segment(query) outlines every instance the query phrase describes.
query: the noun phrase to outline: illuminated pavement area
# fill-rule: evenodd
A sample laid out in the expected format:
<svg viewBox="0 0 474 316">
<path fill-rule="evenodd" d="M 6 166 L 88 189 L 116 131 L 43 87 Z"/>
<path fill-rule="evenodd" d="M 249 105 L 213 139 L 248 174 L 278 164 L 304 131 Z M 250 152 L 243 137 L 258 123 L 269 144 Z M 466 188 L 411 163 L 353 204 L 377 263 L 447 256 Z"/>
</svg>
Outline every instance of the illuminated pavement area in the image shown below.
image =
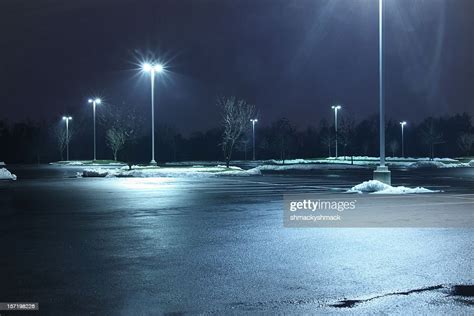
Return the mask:
<svg viewBox="0 0 474 316">
<path fill-rule="evenodd" d="M 376 313 L 473 314 L 473 297 L 454 295 L 450 286 L 474 283 L 473 254 L 474 229 L 470 228 L 284 228 L 282 222 L 283 194 L 310 193 L 329 199 L 350 196 L 342 193 L 353 185 L 370 178 L 371 172 L 367 170 L 320 171 L 309 174 L 275 174 L 259 177 L 127 179 L 92 178 L 82 179 L 73 177 L 78 169 L 46 167 L 9 167 L 20 179 L 15 182 L 0 182 L 0 301 L 31 301 L 40 303 L 40 311 L 52 314 L 108 314 L 119 315 L 165 313 L 233 313 L 248 312 L 285 313 Z M 446 191 L 435 194 L 404 196 L 350 195 L 376 209 L 397 208 L 421 209 L 430 212 L 442 208 L 454 208 L 474 212 L 474 168 L 435 171 L 394 171 L 394 185 L 419 186 Z"/>
</svg>

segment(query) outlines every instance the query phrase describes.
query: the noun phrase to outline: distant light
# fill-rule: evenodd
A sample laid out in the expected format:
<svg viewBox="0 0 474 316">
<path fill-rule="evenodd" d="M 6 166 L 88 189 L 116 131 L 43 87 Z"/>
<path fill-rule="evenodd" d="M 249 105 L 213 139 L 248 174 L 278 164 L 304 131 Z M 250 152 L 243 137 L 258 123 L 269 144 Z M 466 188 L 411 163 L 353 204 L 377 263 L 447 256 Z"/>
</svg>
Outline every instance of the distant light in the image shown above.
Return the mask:
<svg viewBox="0 0 474 316">
<path fill-rule="evenodd" d="M 258 122 L 258 119 L 252 119 L 250 120 L 253 124 L 254 123 Z"/>
<path fill-rule="evenodd" d="M 152 70 L 152 66 L 148 63 L 144 63 L 142 66 L 142 69 L 147 72 L 150 72 Z"/>
<path fill-rule="evenodd" d="M 404 121 L 399 123 L 403 126 L 407 124 L 407 123 L 408 122 Z"/>
<path fill-rule="evenodd" d="M 153 72 L 160 73 L 164 71 L 164 66 L 161 64 L 144 63 L 142 66 L 142 70 L 146 72 Z"/>
<path fill-rule="evenodd" d="M 337 110 L 341 109 L 342 108 L 341 105 L 336 105 L 338 106 L 333 106 L 330 108 Z"/>
<path fill-rule="evenodd" d="M 101 100 L 100 98 L 96 98 L 94 99 L 90 99 L 89 98 L 88 103 L 92 103 L 101 104 Z"/>
<path fill-rule="evenodd" d="M 163 65 L 159 64 L 157 64 L 154 66 L 154 70 L 158 73 L 162 72 L 164 69 Z"/>
<path fill-rule="evenodd" d="M 65 120 L 66 120 L 66 117 L 64 115 L 62 119 Z"/>
</svg>

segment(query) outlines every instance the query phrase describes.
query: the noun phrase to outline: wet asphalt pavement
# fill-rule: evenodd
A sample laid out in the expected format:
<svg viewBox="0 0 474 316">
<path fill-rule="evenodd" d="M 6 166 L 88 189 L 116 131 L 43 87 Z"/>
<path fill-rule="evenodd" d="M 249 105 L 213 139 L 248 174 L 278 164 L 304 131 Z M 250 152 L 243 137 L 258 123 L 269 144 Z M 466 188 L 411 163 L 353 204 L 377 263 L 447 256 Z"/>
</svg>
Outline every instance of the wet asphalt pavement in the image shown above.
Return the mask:
<svg viewBox="0 0 474 316">
<path fill-rule="evenodd" d="M 307 173 L 268 174 L 258 177 L 171 178 L 142 179 L 76 178 L 74 174 L 82 168 L 41 166 L 8 166 L 18 177 L 18 181 L 0 181 L 0 302 L 40 302 L 40 314 L 63 315 L 150 315 L 170 313 L 313 313 L 359 314 L 374 313 L 473 314 L 473 297 L 452 295 L 451 286 L 474 283 L 473 254 L 474 229 L 465 228 L 284 228 L 282 221 L 283 195 L 307 193 L 337 199 L 350 187 L 371 177 L 371 170 L 326 170 Z M 474 167 L 431 171 L 394 170 L 394 185 L 423 186 L 445 192 L 427 195 L 379 197 L 365 195 L 357 197 L 370 207 L 384 209 L 389 205 L 396 211 L 397 206 L 431 212 L 441 208 L 474 211 Z"/>
</svg>

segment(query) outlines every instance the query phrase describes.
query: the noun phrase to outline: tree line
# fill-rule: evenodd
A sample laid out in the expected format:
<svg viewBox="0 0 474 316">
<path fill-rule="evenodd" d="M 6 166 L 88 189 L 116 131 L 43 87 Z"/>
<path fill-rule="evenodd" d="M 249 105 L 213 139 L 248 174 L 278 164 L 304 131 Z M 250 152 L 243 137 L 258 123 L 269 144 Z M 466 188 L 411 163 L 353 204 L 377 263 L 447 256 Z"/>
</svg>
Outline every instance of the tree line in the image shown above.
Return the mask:
<svg viewBox="0 0 474 316">
<path fill-rule="evenodd" d="M 156 159 L 162 162 L 200 160 L 225 161 L 228 165 L 232 159 L 246 160 L 252 158 L 252 132 L 250 119 L 258 117 L 255 106 L 235 97 L 218 97 L 217 102 L 222 111 L 222 120 L 220 125 L 212 129 L 183 136 L 175 126 L 159 124 L 155 129 Z M 0 160 L 9 163 L 42 163 L 63 160 L 65 145 L 70 142 L 70 160 L 92 160 L 92 128 L 90 114 L 83 112 L 75 114 L 69 132 L 69 139 L 66 139 L 64 122 L 28 121 L 13 123 L 0 119 Z M 261 118 L 256 127 L 256 158 L 285 160 L 296 158 L 310 158 L 334 156 L 336 135 L 333 121 L 321 119 L 317 125 L 302 128 L 294 124 L 287 118 L 281 118 L 268 124 L 262 124 Z M 112 159 L 135 163 L 149 161 L 151 139 L 148 119 L 135 111 L 133 106 L 125 104 L 103 106 L 98 112 L 97 145 L 99 159 Z M 405 127 L 405 156 L 414 157 L 453 157 L 473 155 L 474 131 L 471 115 L 464 113 L 441 117 L 428 117 L 416 124 L 411 122 Z M 379 156 L 378 122 L 378 116 L 374 114 L 359 121 L 355 120 L 353 115 L 340 114 L 337 137 L 339 156 Z M 401 156 L 401 133 L 399 121 L 389 119 L 386 123 L 386 148 L 387 156 Z"/>
</svg>

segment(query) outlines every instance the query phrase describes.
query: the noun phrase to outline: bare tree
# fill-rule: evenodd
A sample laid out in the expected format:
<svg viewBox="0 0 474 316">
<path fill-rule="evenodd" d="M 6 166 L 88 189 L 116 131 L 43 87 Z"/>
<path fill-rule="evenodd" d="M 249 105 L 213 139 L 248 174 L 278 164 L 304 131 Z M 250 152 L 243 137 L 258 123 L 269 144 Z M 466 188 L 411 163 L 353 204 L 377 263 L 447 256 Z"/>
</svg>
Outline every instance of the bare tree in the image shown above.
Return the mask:
<svg viewBox="0 0 474 316">
<path fill-rule="evenodd" d="M 272 125 L 273 143 L 274 146 L 279 155 L 282 164 L 285 164 L 285 160 L 286 160 L 289 152 L 294 144 L 292 137 L 295 131 L 290 122 L 287 118 L 281 118 Z"/>
<path fill-rule="evenodd" d="M 432 160 L 434 157 L 434 146 L 437 144 L 443 143 L 444 142 L 443 138 L 443 134 L 439 131 L 438 126 L 433 118 L 429 118 L 423 122 L 421 128 L 421 132 L 420 132 L 422 140 L 429 147 L 430 159 Z"/>
<path fill-rule="evenodd" d="M 395 157 L 395 153 L 396 153 L 399 147 L 399 144 L 397 140 L 392 140 L 389 144 L 390 151 L 392 152 L 392 157 Z"/>
<path fill-rule="evenodd" d="M 347 149 L 348 147 L 352 147 L 353 139 L 355 135 L 355 120 L 352 114 L 348 116 L 343 116 L 341 120 L 340 126 L 338 134 L 338 139 L 343 147 L 344 160 L 346 159 L 347 155 Z M 352 150 L 349 151 L 352 153 Z"/>
<path fill-rule="evenodd" d="M 118 152 L 123 148 L 126 142 L 128 137 L 127 132 L 124 128 L 116 127 L 113 126 L 106 131 L 106 142 L 108 147 L 112 150 L 115 162 L 116 161 L 117 161 L 118 156 Z"/>
<path fill-rule="evenodd" d="M 472 133 L 463 133 L 458 137 L 457 144 L 460 149 L 463 153 L 464 154 L 469 155 L 472 149 L 474 142 L 474 134 Z"/>
<path fill-rule="evenodd" d="M 58 125 L 55 125 L 51 128 L 50 132 L 56 143 L 56 145 L 60 155 L 60 160 L 64 160 L 64 151 L 68 143 L 70 143 L 74 133 L 74 131 L 70 126 L 68 134 L 66 131 L 66 128 L 61 124 L 56 124 Z"/>
<path fill-rule="evenodd" d="M 243 135 L 240 140 L 236 145 L 236 148 L 238 152 L 243 152 L 244 154 L 244 160 L 247 160 L 247 152 L 248 144 L 250 141 L 248 137 L 245 137 L 248 135 Z"/>
<path fill-rule="evenodd" d="M 331 148 L 333 141 L 330 133 L 328 132 L 323 134 L 321 140 L 322 144 L 328 147 L 328 157 L 331 157 Z"/>
<path fill-rule="evenodd" d="M 106 133 L 106 141 L 107 145 L 112 151 L 115 160 L 118 160 L 118 154 L 125 146 L 129 142 L 134 140 L 138 136 L 140 124 L 140 118 L 133 107 L 124 104 L 120 105 L 108 105 L 103 111 L 103 115 L 100 120 L 108 127 Z"/>
<path fill-rule="evenodd" d="M 177 157 L 177 139 L 179 135 L 178 131 L 172 126 L 161 124 L 155 128 L 156 134 L 156 143 L 160 151 L 160 155 L 161 159 L 172 161 L 176 161 Z"/>
<path fill-rule="evenodd" d="M 217 105 L 222 108 L 224 130 L 223 134 L 222 147 L 227 167 L 229 167 L 234 147 L 245 131 L 249 130 L 250 124 L 250 119 L 254 118 L 256 114 L 255 107 L 256 106 L 248 104 L 245 100 L 238 100 L 234 97 L 217 97 Z"/>
<path fill-rule="evenodd" d="M 368 155 L 369 145 L 370 144 L 366 141 L 365 140 L 362 144 L 361 148 L 362 150 L 363 155 L 366 156 Z"/>
</svg>

